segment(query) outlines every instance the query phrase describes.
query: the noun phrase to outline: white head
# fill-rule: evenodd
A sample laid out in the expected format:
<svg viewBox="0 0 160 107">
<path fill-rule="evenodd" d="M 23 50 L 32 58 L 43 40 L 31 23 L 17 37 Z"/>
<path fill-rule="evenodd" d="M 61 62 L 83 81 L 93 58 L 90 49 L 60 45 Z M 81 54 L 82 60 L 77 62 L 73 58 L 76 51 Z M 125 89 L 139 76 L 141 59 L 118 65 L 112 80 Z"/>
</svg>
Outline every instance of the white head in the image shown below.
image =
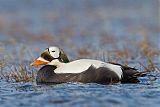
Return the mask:
<svg viewBox="0 0 160 107">
<path fill-rule="evenodd" d="M 57 47 L 53 46 L 48 48 L 41 54 L 41 56 L 31 64 L 32 66 L 37 65 L 44 65 L 49 64 L 53 65 L 54 63 L 52 62 L 56 61 L 55 62 L 59 61 L 61 63 L 65 63 L 69 62 L 69 61 L 63 50 Z"/>
</svg>

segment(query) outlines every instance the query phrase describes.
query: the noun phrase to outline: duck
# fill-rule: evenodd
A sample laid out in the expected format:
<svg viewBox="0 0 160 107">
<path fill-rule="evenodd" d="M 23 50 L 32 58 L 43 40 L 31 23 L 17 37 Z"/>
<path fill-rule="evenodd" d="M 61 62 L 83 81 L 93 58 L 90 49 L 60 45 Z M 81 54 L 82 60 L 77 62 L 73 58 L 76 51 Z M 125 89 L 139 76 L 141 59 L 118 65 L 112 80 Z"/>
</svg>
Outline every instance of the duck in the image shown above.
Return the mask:
<svg viewBox="0 0 160 107">
<path fill-rule="evenodd" d="M 99 60 L 89 59 L 80 59 L 72 61 L 70 61 L 64 51 L 60 48 L 55 46 L 51 46 L 51 47 L 45 49 L 45 51 L 41 53 L 41 55 L 34 61 L 29 65 L 33 66 L 44 65 L 37 73 L 36 80 L 37 83 L 50 84 L 48 83 L 54 84 L 58 84 L 71 82 L 88 83 L 108 84 L 119 83 L 138 83 L 140 82 L 138 78 L 146 76 L 147 73 L 145 71 L 141 72 L 134 68 L 126 66 L 116 63 L 108 62 L 104 62 Z"/>
</svg>

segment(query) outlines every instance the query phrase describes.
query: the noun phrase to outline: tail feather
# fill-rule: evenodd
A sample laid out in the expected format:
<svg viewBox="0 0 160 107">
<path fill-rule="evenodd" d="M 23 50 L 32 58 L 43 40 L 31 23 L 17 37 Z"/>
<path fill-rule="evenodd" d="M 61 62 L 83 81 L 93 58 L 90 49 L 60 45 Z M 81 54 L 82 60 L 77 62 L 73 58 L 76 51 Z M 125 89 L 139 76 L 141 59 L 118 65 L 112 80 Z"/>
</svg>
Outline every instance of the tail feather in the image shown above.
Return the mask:
<svg viewBox="0 0 160 107">
<path fill-rule="evenodd" d="M 112 62 L 107 62 L 115 65 L 117 65 L 121 66 L 123 73 L 122 79 L 121 82 L 124 83 L 136 83 L 140 82 L 138 79 L 138 77 L 143 77 L 147 75 L 149 71 L 146 71 L 140 72 L 135 68 L 130 67 L 126 66 L 116 63 Z"/>
<path fill-rule="evenodd" d="M 143 72 L 138 72 L 133 75 L 133 77 L 143 77 L 147 75 L 149 73 L 145 71 Z"/>
<path fill-rule="evenodd" d="M 135 69 L 136 68 L 124 67 L 126 68 L 122 67 L 123 75 L 122 79 L 122 83 L 136 83 L 140 82 L 138 79 L 138 77 L 142 77 L 146 76 L 148 72 L 143 71 L 145 72 L 140 72 Z"/>
</svg>

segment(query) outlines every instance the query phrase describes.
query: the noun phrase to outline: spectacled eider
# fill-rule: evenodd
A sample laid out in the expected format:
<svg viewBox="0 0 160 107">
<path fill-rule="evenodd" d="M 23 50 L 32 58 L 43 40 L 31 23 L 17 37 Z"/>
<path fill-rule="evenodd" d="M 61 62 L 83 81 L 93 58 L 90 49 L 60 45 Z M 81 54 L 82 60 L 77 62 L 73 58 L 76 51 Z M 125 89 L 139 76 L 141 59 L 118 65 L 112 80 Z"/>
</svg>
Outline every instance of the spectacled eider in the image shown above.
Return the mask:
<svg viewBox="0 0 160 107">
<path fill-rule="evenodd" d="M 122 82 L 120 83 L 137 83 L 140 81 L 136 78 L 141 77 L 146 75 L 146 72 L 139 72 L 134 68 L 129 67 L 118 64 L 112 63 L 108 63 L 97 60 L 87 59 L 81 59 L 73 61 L 70 62 L 67 57 L 63 50 L 57 47 L 49 47 L 42 53 L 40 57 L 31 64 L 32 66 L 39 65 L 45 65 L 38 71 L 36 80 L 38 84 L 39 83 L 49 83 L 56 84 L 70 82 L 92 83 L 106 84 Z"/>
</svg>

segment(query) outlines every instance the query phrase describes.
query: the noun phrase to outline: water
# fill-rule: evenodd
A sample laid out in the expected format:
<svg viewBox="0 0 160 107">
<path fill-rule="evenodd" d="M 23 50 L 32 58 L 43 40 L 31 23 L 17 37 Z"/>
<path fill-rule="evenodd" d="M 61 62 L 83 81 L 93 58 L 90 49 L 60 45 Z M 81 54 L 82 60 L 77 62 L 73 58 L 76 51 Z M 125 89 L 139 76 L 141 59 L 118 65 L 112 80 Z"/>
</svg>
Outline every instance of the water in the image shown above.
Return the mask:
<svg viewBox="0 0 160 107">
<path fill-rule="evenodd" d="M 135 67 L 141 71 L 145 69 L 136 62 L 140 62 L 145 65 L 148 64 L 147 60 L 139 52 L 139 51 L 134 44 L 139 44 L 144 37 L 147 36 L 155 49 L 160 53 L 160 44 L 159 46 L 160 37 L 158 13 L 158 0 L 86 0 L 53 0 L 47 0 L 43 1 L 35 0 L 0 0 L 0 64 L 1 71 L 8 73 L 15 68 L 20 66 L 24 68 L 29 72 L 33 71 L 35 74 L 39 68 L 30 67 L 29 64 L 47 47 L 51 45 L 57 45 L 64 49 L 68 56 L 72 60 L 84 57 L 85 58 L 92 58 L 102 60 L 104 60 L 103 55 L 107 56 L 109 51 L 116 48 L 121 49 L 125 46 L 131 50 L 131 56 L 127 59 L 130 66 Z M 111 85 L 103 85 L 91 83 L 92 84 L 71 83 L 67 83 L 55 85 L 38 85 L 34 82 L 22 83 L 17 83 L 13 81 L 8 81 L 5 79 L 0 79 L 0 107 L 35 107 L 40 106 L 48 107 L 52 106 L 85 107 L 87 106 L 92 107 L 136 107 L 134 106 L 143 107 L 159 107 L 160 103 L 160 77 L 159 70 L 155 69 L 153 73 L 144 78 L 140 78 L 141 82 L 138 84 L 121 84 L 119 83 Z M 160 56 L 156 55 L 153 59 L 153 63 L 160 69 Z M 123 62 L 123 59 L 119 59 L 119 62 Z M 3 68 L 1 63 L 4 63 Z"/>
<path fill-rule="evenodd" d="M 137 84 L 123 84 L 109 85 L 89 84 L 71 83 L 67 83 L 63 84 L 46 86 L 47 85 L 40 85 L 36 86 L 32 84 L 24 84 L 10 83 L 3 81 L 1 81 L 1 93 L 0 91 L 1 96 L 0 103 L 1 101 L 1 106 L 7 107 L 8 106 L 17 107 L 21 106 L 25 107 L 29 106 L 33 107 L 40 106 L 72 106 L 70 107 L 79 106 L 77 107 L 86 106 L 92 106 L 96 107 L 101 106 L 115 106 L 119 107 L 122 106 L 126 107 L 130 106 L 133 107 L 137 105 L 140 107 L 149 106 L 155 105 L 154 106 L 154 107 L 158 107 L 160 102 L 159 99 L 160 85 L 155 83 L 156 84 L 148 85 L 143 83 Z"/>
</svg>

